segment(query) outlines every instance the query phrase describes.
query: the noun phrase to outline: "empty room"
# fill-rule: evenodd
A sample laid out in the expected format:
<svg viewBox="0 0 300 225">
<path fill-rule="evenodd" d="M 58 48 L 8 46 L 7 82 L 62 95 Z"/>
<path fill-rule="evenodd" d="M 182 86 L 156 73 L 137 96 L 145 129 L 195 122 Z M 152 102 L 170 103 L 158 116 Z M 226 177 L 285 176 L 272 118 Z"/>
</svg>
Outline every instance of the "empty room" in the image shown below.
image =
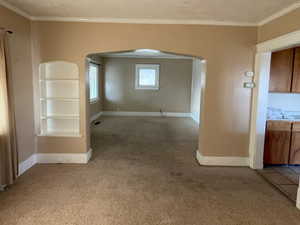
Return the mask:
<svg viewBox="0 0 300 225">
<path fill-rule="evenodd" d="M 142 182 L 157 182 L 157 185 L 161 185 L 161 179 L 165 179 L 165 172 L 170 173 L 174 176 L 180 176 L 181 172 L 174 170 L 177 157 L 182 156 L 180 162 L 189 164 L 194 161 L 194 154 L 197 149 L 200 117 L 201 74 L 203 76 L 204 63 L 200 59 L 187 56 L 166 53 L 151 49 L 139 49 L 132 51 L 115 53 L 93 54 L 87 56 L 90 96 L 91 147 L 94 156 L 97 155 L 94 161 L 106 159 L 111 162 L 111 166 L 104 167 L 100 170 L 120 170 L 119 164 L 114 164 L 112 160 L 118 159 L 127 169 L 123 169 L 124 174 L 115 178 L 116 185 L 124 177 L 132 177 L 129 182 L 140 183 L 138 177 L 155 172 L 155 176 Z M 159 169 L 162 165 L 167 171 Z M 164 185 L 170 186 L 165 180 Z"/>
<path fill-rule="evenodd" d="M 0 0 L 0 225 L 66 224 L 137 225 L 143 224 L 186 225 L 237 225 L 298 225 L 300 220 L 300 190 L 299 186 L 300 166 L 298 150 L 299 94 L 297 85 L 300 68 L 300 2 L 296 0 L 239 0 L 188 0 L 184 1 L 130 0 L 80 0 L 76 1 L 64 0 Z"/>
</svg>

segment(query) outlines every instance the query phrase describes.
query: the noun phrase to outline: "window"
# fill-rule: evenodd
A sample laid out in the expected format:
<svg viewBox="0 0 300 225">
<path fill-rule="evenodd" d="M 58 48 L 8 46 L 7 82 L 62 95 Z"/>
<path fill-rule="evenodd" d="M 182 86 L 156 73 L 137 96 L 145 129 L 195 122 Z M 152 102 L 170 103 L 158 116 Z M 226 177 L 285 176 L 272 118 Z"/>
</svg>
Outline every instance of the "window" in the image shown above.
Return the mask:
<svg viewBox="0 0 300 225">
<path fill-rule="evenodd" d="M 135 88 L 138 89 L 158 90 L 159 88 L 159 65 L 155 64 L 136 64 L 136 69 L 135 84 Z"/>
<path fill-rule="evenodd" d="M 89 76 L 90 94 L 90 102 L 95 102 L 99 100 L 99 65 L 98 65 L 94 63 L 89 63 Z"/>
</svg>

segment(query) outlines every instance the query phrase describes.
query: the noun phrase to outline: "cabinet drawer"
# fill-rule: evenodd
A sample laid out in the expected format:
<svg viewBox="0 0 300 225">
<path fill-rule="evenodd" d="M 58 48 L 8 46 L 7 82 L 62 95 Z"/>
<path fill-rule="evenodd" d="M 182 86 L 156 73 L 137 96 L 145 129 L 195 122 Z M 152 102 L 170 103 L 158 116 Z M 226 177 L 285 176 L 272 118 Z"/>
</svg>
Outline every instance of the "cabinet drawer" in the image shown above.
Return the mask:
<svg viewBox="0 0 300 225">
<path fill-rule="evenodd" d="M 287 131 L 291 131 L 292 127 L 292 122 L 288 121 L 272 120 L 268 121 L 267 124 L 266 129 L 268 130 L 272 130 Z M 299 129 L 300 127 L 300 122 L 299 124 Z"/>
<path fill-rule="evenodd" d="M 292 128 L 293 131 L 299 131 L 300 133 L 300 122 L 294 122 Z"/>
</svg>

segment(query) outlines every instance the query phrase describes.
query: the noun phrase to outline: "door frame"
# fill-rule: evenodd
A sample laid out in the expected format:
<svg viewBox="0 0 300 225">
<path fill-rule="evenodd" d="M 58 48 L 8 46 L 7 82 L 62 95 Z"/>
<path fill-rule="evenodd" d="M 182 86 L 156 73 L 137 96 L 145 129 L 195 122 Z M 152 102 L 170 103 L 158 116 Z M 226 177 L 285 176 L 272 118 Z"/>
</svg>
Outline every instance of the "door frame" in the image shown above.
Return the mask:
<svg viewBox="0 0 300 225">
<path fill-rule="evenodd" d="M 270 74 L 271 56 L 272 52 L 298 46 L 300 45 L 300 30 L 295 31 L 264 42 L 260 43 L 256 45 L 255 66 L 255 74 L 254 81 L 257 87 L 253 89 L 252 100 L 250 130 L 249 153 L 249 164 L 250 168 L 255 169 L 262 169 L 263 167 L 264 144 L 265 138 L 265 129 L 267 118 L 267 108 L 268 98 L 269 80 Z M 300 210 L 300 188 L 298 188 L 297 202 L 297 206 Z"/>
</svg>

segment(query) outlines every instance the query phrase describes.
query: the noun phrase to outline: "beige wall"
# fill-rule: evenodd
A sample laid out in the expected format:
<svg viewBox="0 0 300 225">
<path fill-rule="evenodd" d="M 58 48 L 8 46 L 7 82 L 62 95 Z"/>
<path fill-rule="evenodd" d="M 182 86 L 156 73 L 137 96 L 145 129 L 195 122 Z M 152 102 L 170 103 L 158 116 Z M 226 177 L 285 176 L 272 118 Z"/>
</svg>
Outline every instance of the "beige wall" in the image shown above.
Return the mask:
<svg viewBox="0 0 300 225">
<path fill-rule="evenodd" d="M 181 112 L 186 113 L 190 112 L 190 99 L 191 87 L 192 65 L 192 60 L 186 59 L 149 59 L 127 58 L 105 58 L 105 94 L 104 111 L 111 111 L 152 112 L 159 112 L 160 108 L 164 112 Z M 160 64 L 159 90 L 135 90 L 135 64 Z"/>
<path fill-rule="evenodd" d="M 283 35 L 287 33 L 295 31 L 300 29 L 300 8 L 297 9 L 289 13 L 270 22 L 258 28 L 258 42 L 261 42 L 272 39 L 279 36 Z"/>
<path fill-rule="evenodd" d="M 252 71 L 255 45 L 257 41 L 257 28 L 250 27 L 188 25 L 154 25 L 132 24 L 59 22 L 34 22 L 37 31 L 35 35 L 39 36 L 40 52 L 41 61 L 58 60 L 64 60 L 77 63 L 80 69 L 81 83 L 81 125 L 82 133 L 89 135 L 85 119 L 89 119 L 89 111 L 87 107 L 85 83 L 86 83 L 85 68 L 85 58 L 87 54 L 143 48 L 157 49 L 164 51 L 199 56 L 207 59 L 207 75 L 204 111 L 201 129 L 203 134 L 200 141 L 200 150 L 203 155 L 222 156 L 248 156 L 250 106 L 251 90 L 243 88 L 243 82 L 248 79 L 242 75 L 246 71 Z M 84 136 L 79 142 L 87 144 L 85 149 L 80 145 L 69 148 L 64 148 L 64 152 L 87 151 L 89 144 Z"/>
<path fill-rule="evenodd" d="M 25 160 L 35 152 L 35 138 L 34 131 L 33 108 L 33 95 L 32 72 L 31 52 L 30 33 L 30 21 L 24 18 L 1 6 L 0 7 L 0 26 L 11 30 L 15 33 L 9 35 L 9 47 L 10 61 L 9 70 L 13 73 L 11 73 L 13 80 L 13 88 L 15 100 L 16 118 L 16 124 L 19 153 L 19 158 L 20 162 Z"/>
</svg>

